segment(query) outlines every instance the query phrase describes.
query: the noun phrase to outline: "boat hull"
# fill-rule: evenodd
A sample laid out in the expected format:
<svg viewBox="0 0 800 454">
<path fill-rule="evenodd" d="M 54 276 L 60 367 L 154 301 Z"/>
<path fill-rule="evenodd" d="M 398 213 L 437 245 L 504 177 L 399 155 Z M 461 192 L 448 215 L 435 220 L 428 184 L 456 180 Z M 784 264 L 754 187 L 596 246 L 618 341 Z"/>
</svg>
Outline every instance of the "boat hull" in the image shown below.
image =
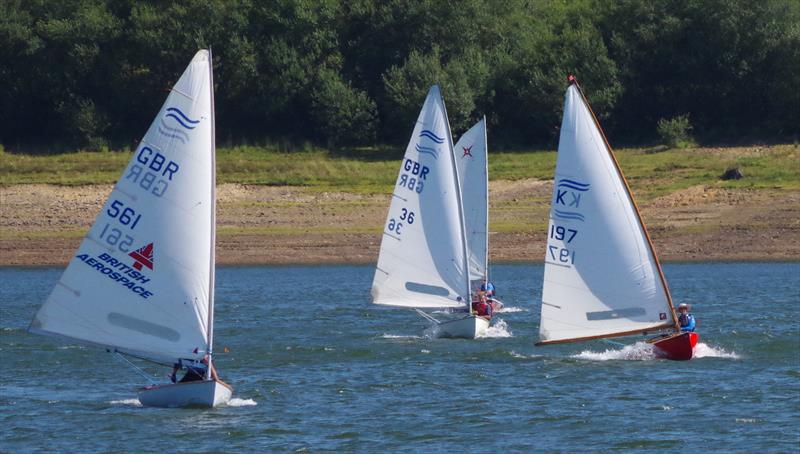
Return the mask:
<svg viewBox="0 0 800 454">
<path fill-rule="evenodd" d="M 202 407 L 211 408 L 228 402 L 232 395 L 233 389 L 224 382 L 217 380 L 204 380 L 190 382 L 150 386 L 139 390 L 138 398 L 142 406 L 167 408 L 190 407 Z"/>
<path fill-rule="evenodd" d="M 437 337 L 452 338 L 460 338 L 473 339 L 484 334 L 488 328 L 490 321 L 486 318 L 474 315 L 470 315 L 460 319 L 444 322 L 440 322 L 437 328 Z"/>
<path fill-rule="evenodd" d="M 667 337 L 654 339 L 650 341 L 654 345 L 655 352 L 658 357 L 673 360 L 688 360 L 692 358 L 693 354 L 693 350 L 699 339 L 699 334 L 692 332 L 684 332 L 675 334 Z"/>
</svg>

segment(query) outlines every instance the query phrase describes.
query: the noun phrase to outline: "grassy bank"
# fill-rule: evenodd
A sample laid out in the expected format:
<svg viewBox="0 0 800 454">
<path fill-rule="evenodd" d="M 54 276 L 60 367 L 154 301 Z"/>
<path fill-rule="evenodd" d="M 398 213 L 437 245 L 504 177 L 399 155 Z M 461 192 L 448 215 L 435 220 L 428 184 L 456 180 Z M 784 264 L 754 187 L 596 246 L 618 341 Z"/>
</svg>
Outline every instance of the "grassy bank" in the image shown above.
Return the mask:
<svg viewBox="0 0 800 454">
<path fill-rule="evenodd" d="M 796 145 L 779 145 L 725 148 L 696 148 L 655 152 L 642 149 L 621 149 L 616 152 L 625 173 L 639 198 L 646 199 L 700 184 L 713 185 L 724 188 L 755 188 L 800 189 L 800 148 Z M 305 186 L 312 190 L 335 190 L 362 193 L 379 193 L 388 192 L 396 177 L 402 149 L 357 150 L 342 152 L 316 150 L 287 153 L 260 147 L 235 147 L 217 150 L 218 182 L 223 183 Z M 63 185 L 105 184 L 114 183 L 131 157 L 132 152 L 79 152 L 51 155 L 27 155 L 0 151 L 0 185 L 39 183 Z M 494 180 L 551 179 L 556 155 L 554 151 L 506 152 L 490 152 L 490 178 Z M 740 180 L 723 181 L 718 178 L 726 169 L 738 165 L 745 177 Z"/>
</svg>

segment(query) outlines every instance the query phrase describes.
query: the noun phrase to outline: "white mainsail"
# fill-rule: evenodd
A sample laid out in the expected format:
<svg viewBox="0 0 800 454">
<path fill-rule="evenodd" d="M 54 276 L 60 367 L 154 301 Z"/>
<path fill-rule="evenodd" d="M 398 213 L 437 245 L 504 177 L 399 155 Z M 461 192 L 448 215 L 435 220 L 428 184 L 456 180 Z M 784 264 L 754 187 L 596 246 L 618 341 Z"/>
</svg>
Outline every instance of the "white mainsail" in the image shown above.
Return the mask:
<svg viewBox="0 0 800 454">
<path fill-rule="evenodd" d="M 201 50 L 195 56 L 172 90 L 91 228 L 52 292 L 31 323 L 30 332 L 62 336 L 165 362 L 173 362 L 178 359 L 201 359 L 210 348 L 211 313 L 213 301 L 215 190 L 212 87 L 209 51 Z"/>
<path fill-rule="evenodd" d="M 372 288 L 373 303 L 383 305 L 422 308 L 457 308 L 466 306 L 469 298 L 468 272 L 466 268 L 466 251 L 456 169 L 453 157 L 451 137 L 444 104 L 438 86 L 433 86 L 428 94 L 407 147 L 394 190 L 384 230 L 378 262 Z"/>
<path fill-rule="evenodd" d="M 550 215 L 544 276 L 540 333 L 541 344 L 623 335 L 674 326 L 674 314 L 666 286 L 650 243 L 623 177 L 578 87 L 574 84 L 567 89 L 559 145 Z"/>
<path fill-rule="evenodd" d="M 488 162 L 485 117 L 462 135 L 454 147 L 461 190 L 465 229 L 468 249 L 470 281 L 477 281 L 488 278 Z"/>
</svg>

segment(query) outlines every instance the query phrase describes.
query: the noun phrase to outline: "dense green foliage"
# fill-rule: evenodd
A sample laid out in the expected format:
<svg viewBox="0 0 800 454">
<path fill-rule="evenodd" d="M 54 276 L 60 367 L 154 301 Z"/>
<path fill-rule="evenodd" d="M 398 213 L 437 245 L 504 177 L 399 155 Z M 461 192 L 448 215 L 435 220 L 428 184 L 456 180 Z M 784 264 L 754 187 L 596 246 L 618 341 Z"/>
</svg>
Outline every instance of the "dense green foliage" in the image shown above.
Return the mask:
<svg viewBox="0 0 800 454">
<path fill-rule="evenodd" d="M 198 48 L 211 46 L 214 50 L 218 140 L 223 144 L 278 142 L 348 145 L 404 142 L 428 88 L 433 82 L 442 85 L 454 133 L 459 134 L 484 113 L 489 120 L 491 146 L 508 148 L 555 143 L 567 73 L 575 73 L 615 144 L 656 140 L 657 120 L 689 113 L 695 139 L 717 141 L 796 139 L 800 122 L 800 2 L 789 0 L 551 0 L 459 1 L 419 0 L 207 0 L 200 2 L 153 0 L 5 0 L 0 5 L 0 142 L 8 149 L 120 148 L 134 144 L 152 119 L 165 94 Z"/>
</svg>

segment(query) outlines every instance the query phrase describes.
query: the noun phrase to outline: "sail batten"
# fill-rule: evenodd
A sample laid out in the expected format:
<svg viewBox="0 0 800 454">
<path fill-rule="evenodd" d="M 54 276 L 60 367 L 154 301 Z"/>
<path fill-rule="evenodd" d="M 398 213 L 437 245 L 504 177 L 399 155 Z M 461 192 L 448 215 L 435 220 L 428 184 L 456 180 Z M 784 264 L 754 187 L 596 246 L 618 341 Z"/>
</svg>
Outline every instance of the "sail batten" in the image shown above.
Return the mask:
<svg viewBox="0 0 800 454">
<path fill-rule="evenodd" d="M 209 348 L 213 309 L 209 305 L 213 290 L 214 161 L 210 65 L 209 51 L 201 50 L 194 57 L 171 91 L 83 240 L 52 292 L 32 321 L 30 331 L 73 339 L 83 343 L 128 352 L 165 362 L 181 359 L 201 359 Z M 212 248 L 207 246 L 210 237 Z"/>
<path fill-rule="evenodd" d="M 463 228 L 457 178 L 445 108 L 438 86 L 433 86 L 427 96 L 416 123 L 405 153 L 392 195 L 382 238 L 380 251 L 372 288 L 373 303 L 382 305 L 419 308 L 464 308 L 469 297 Z"/>
<path fill-rule="evenodd" d="M 674 314 L 665 281 L 645 228 L 621 171 L 590 109 L 577 85 L 573 84 L 567 89 L 555 175 L 547 237 L 540 331 L 541 344 L 568 342 L 629 335 L 673 326 Z"/>
</svg>

